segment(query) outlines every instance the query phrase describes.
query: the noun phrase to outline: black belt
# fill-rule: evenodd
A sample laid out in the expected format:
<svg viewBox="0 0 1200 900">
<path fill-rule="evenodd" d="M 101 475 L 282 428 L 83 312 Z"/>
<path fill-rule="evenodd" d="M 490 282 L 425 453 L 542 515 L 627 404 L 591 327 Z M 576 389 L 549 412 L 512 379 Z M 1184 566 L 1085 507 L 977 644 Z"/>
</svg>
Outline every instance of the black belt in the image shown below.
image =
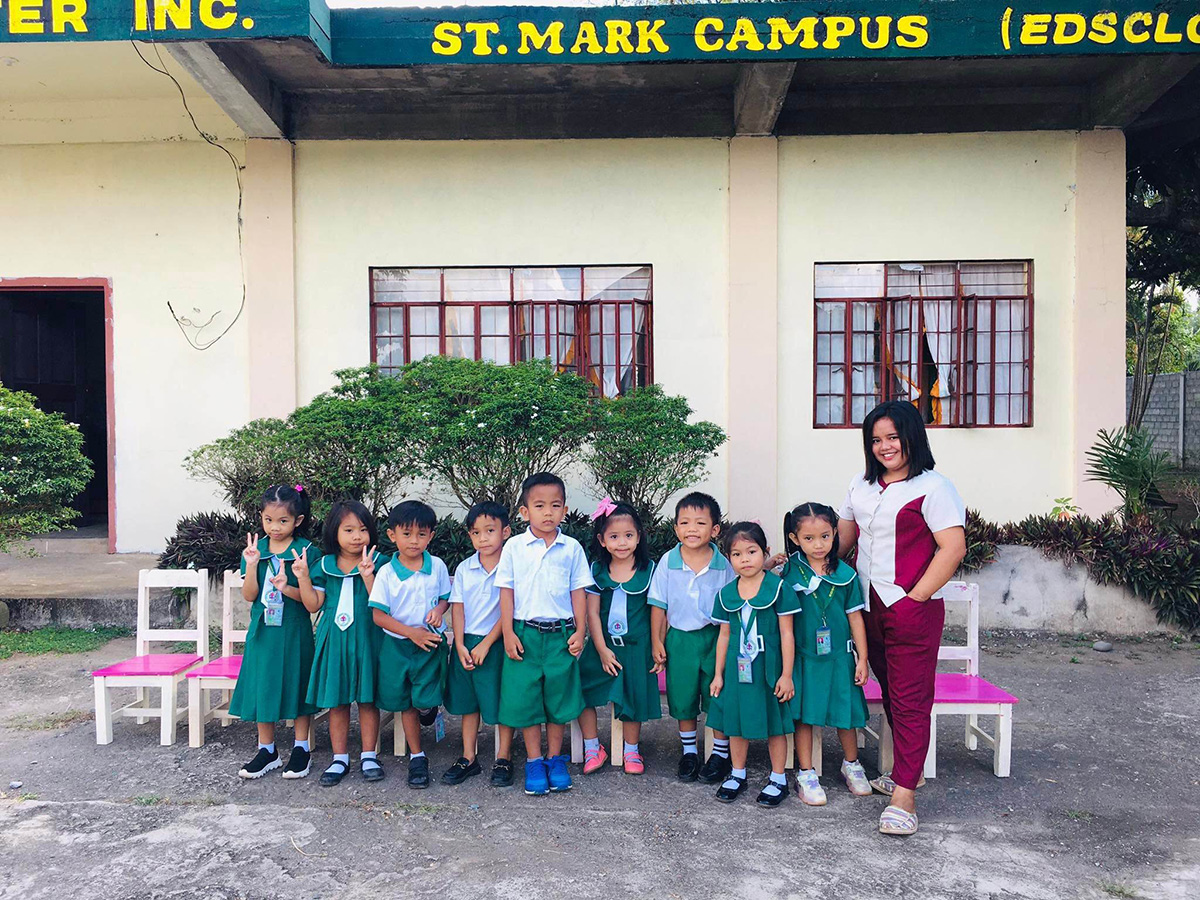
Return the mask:
<svg viewBox="0 0 1200 900">
<path fill-rule="evenodd" d="M 574 630 L 575 626 L 575 622 L 573 618 L 565 619 L 545 621 L 525 620 L 521 620 L 524 625 L 543 633 L 565 632 L 569 630 Z"/>
</svg>

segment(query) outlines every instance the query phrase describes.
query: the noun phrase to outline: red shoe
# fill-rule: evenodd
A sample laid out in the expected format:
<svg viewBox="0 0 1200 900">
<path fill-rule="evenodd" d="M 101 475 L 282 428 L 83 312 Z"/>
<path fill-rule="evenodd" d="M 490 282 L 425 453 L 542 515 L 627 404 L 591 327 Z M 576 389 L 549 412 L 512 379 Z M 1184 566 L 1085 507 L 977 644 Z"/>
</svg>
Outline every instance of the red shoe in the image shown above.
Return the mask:
<svg viewBox="0 0 1200 900">
<path fill-rule="evenodd" d="M 583 770 L 583 774 L 587 775 L 601 769 L 608 760 L 608 755 L 602 744 L 597 750 L 593 751 L 589 750 L 585 750 L 585 758 Z"/>
<path fill-rule="evenodd" d="M 644 761 L 639 752 L 624 752 L 624 771 L 626 774 L 637 775 L 643 774 L 645 769 Z"/>
</svg>

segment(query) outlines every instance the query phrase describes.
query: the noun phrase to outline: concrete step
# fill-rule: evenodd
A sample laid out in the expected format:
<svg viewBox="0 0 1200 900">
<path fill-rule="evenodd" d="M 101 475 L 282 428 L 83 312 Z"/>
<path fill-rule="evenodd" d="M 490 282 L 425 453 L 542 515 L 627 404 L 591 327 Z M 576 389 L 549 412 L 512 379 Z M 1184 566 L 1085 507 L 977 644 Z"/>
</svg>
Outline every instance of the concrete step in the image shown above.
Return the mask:
<svg viewBox="0 0 1200 900">
<path fill-rule="evenodd" d="M 40 556 L 54 556 L 66 554 L 85 554 L 108 555 L 108 537 L 88 537 L 69 538 L 65 537 L 43 538 L 39 537 L 17 545 L 17 554 L 35 553 Z"/>
</svg>

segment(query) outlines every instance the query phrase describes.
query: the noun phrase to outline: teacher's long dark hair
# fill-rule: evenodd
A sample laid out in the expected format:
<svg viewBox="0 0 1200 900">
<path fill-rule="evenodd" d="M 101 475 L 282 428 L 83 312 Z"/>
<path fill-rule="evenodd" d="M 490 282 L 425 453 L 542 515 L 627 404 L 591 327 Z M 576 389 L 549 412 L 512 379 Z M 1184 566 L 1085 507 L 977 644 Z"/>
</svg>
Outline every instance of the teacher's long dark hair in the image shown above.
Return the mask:
<svg viewBox="0 0 1200 900">
<path fill-rule="evenodd" d="M 908 479 L 912 479 L 926 471 L 935 469 L 935 462 L 929 443 L 924 421 L 915 406 L 908 402 L 892 400 L 880 403 L 865 417 L 862 428 L 865 462 L 864 479 L 868 482 L 880 482 L 886 470 L 883 465 L 875 456 L 873 450 L 873 439 L 875 426 L 881 419 L 890 419 L 894 424 L 908 467 Z"/>
</svg>

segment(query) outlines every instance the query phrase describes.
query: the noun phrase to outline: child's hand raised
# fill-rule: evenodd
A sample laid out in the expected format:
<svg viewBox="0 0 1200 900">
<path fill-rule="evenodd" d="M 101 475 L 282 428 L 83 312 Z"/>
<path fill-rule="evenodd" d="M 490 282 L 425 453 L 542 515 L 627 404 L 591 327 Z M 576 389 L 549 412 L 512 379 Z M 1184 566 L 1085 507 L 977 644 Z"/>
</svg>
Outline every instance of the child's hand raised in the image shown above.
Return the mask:
<svg viewBox="0 0 1200 900">
<path fill-rule="evenodd" d="M 364 545 L 362 557 L 358 564 L 358 570 L 360 575 L 366 577 L 373 575 L 375 567 L 374 556 L 377 547 L 371 547 L 369 551 Z"/>
<path fill-rule="evenodd" d="M 777 682 L 774 689 L 774 696 L 781 702 L 786 702 L 791 700 L 795 694 L 794 684 L 791 678 L 786 676 L 781 676 Z"/>
<path fill-rule="evenodd" d="M 460 644 L 456 644 L 456 649 L 460 663 L 465 670 L 470 671 L 475 668 L 476 663 L 471 652 L 466 649 L 465 645 Z"/>
<path fill-rule="evenodd" d="M 246 569 L 248 573 L 257 566 L 260 560 L 261 554 L 257 547 L 258 538 L 256 534 L 246 533 L 247 543 L 242 555 L 246 563 Z"/>
<path fill-rule="evenodd" d="M 515 661 L 521 661 L 523 658 L 523 646 L 519 638 L 513 633 L 506 633 L 504 637 L 504 643 L 506 655 Z"/>
<path fill-rule="evenodd" d="M 303 581 L 309 579 L 310 575 L 310 571 L 306 556 L 297 550 L 294 550 L 291 562 L 292 570 L 298 581 Z"/>
<path fill-rule="evenodd" d="M 854 675 L 854 684 L 861 687 L 866 684 L 868 677 L 868 660 L 864 659 L 859 659 L 856 663 Z"/>
<path fill-rule="evenodd" d="M 719 673 L 715 675 L 710 684 L 710 697 L 718 698 L 723 688 L 723 675 Z"/>
<path fill-rule="evenodd" d="M 606 646 L 600 653 L 601 662 L 603 670 L 611 676 L 616 677 L 622 668 L 623 668 L 613 651 Z"/>
<path fill-rule="evenodd" d="M 424 630 L 420 630 L 411 639 L 416 646 L 427 652 L 431 650 L 440 644 L 443 636 L 435 632 Z"/>
</svg>

